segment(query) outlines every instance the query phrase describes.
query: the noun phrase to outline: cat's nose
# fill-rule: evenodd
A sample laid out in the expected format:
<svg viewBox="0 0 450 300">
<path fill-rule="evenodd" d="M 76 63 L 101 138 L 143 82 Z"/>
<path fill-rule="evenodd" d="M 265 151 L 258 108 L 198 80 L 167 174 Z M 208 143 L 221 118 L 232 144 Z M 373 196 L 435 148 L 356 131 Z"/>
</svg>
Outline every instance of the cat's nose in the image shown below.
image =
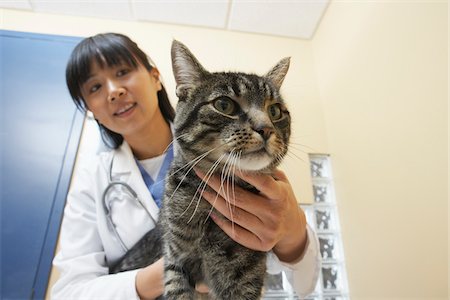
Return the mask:
<svg viewBox="0 0 450 300">
<path fill-rule="evenodd" d="M 259 133 L 263 138 L 266 142 L 274 132 L 274 129 L 270 127 L 261 127 L 263 128 L 258 128 L 254 130 Z"/>
</svg>

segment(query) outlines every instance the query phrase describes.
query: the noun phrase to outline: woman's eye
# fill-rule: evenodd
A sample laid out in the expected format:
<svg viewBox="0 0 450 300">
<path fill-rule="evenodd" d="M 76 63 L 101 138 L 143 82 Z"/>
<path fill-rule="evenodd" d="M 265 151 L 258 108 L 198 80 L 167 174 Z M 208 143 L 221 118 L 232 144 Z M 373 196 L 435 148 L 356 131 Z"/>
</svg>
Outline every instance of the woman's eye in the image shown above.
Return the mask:
<svg viewBox="0 0 450 300">
<path fill-rule="evenodd" d="M 118 71 L 117 74 L 118 77 L 126 75 L 128 72 L 129 74 L 129 70 L 127 69 L 122 69 Z"/>
<path fill-rule="evenodd" d="M 89 90 L 89 93 L 93 93 L 100 89 L 101 85 L 100 84 L 96 84 L 92 86 L 91 86 Z"/>
<path fill-rule="evenodd" d="M 272 121 L 276 121 L 281 119 L 283 115 L 282 112 L 280 105 L 277 103 L 275 104 L 273 104 L 268 107 L 268 112 L 269 116 Z"/>
<path fill-rule="evenodd" d="M 237 111 L 237 104 L 231 99 L 227 97 L 221 97 L 217 99 L 216 99 L 213 104 L 215 109 L 216 109 L 220 112 L 226 115 L 234 115 Z"/>
</svg>

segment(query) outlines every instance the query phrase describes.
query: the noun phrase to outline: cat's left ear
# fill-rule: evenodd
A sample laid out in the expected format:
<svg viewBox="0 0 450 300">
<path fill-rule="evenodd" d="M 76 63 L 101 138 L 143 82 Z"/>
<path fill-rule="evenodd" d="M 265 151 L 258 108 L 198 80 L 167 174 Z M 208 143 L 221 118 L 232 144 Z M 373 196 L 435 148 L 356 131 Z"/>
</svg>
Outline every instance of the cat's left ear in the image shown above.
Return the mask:
<svg viewBox="0 0 450 300">
<path fill-rule="evenodd" d="M 186 46 L 177 40 L 173 40 L 171 49 L 172 63 L 173 72 L 175 77 L 176 85 L 176 93 L 178 97 L 184 94 L 195 87 L 200 81 L 203 76 L 208 73 L 202 66 L 195 57 Z"/>
<path fill-rule="evenodd" d="M 265 76 L 267 78 L 271 80 L 275 86 L 278 90 L 281 86 L 288 71 L 290 63 L 290 57 L 286 57 L 279 61 L 278 64 L 273 67 Z"/>
</svg>

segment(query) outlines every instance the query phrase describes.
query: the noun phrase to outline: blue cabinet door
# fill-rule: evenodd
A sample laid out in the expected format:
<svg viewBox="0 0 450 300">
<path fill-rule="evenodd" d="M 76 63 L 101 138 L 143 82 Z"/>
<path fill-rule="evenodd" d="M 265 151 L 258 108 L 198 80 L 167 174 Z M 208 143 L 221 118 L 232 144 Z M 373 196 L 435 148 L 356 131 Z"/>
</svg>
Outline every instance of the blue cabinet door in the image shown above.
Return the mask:
<svg viewBox="0 0 450 300">
<path fill-rule="evenodd" d="M 71 51 L 80 39 L 57 36 L 7 31 L 0 30 L 0 130 L 1 252 L 1 299 L 40 299 L 44 298 L 66 197 L 82 127 L 83 115 L 77 111 L 69 96 L 65 82 L 65 67 Z"/>
</svg>

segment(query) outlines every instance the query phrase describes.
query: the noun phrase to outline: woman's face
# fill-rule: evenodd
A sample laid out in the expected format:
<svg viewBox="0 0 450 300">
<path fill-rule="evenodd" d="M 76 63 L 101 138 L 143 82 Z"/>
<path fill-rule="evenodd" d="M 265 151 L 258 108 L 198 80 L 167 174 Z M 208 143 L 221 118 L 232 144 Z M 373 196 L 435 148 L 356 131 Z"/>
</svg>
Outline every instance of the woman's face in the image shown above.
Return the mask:
<svg viewBox="0 0 450 300">
<path fill-rule="evenodd" d="M 124 137 L 135 134 L 144 129 L 151 122 L 155 112 L 159 111 L 157 93 L 162 87 L 159 77 L 159 71 L 155 68 L 149 71 L 141 64 L 135 69 L 125 64 L 109 67 L 102 68 L 95 62 L 93 61 L 88 79 L 81 87 L 83 97 L 87 106 L 99 123 L 111 130 L 124 136 Z"/>
</svg>

